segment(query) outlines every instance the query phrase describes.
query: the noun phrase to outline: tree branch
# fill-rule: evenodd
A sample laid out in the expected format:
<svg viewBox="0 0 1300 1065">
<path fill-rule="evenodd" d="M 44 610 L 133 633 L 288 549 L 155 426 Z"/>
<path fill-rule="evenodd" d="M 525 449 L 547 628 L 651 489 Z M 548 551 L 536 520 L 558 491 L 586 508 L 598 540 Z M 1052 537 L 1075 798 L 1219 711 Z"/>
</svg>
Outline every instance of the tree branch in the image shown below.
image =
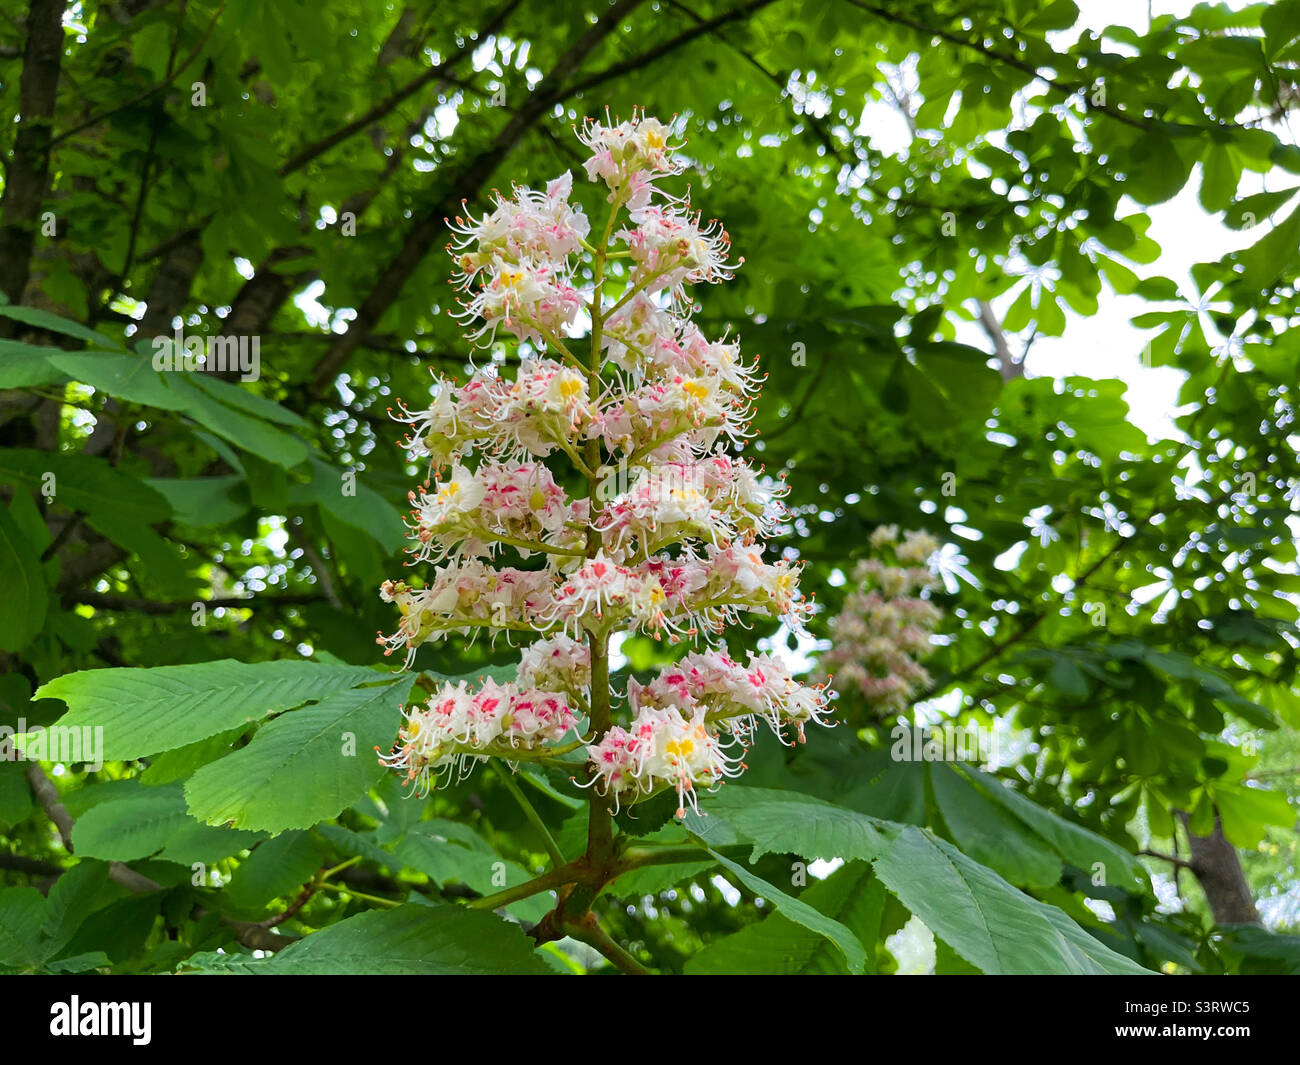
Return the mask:
<svg viewBox="0 0 1300 1065">
<path fill-rule="evenodd" d="M 1001 373 L 1004 381 L 1009 381 L 1024 375 L 1023 363 L 1016 360 L 1009 347 L 1005 334 L 993 308 L 989 302 L 982 299 L 978 301 L 980 322 L 992 342 L 999 361 Z"/>
<path fill-rule="evenodd" d="M 1084 96 L 1088 109 L 1105 114 L 1129 126 L 1148 132 L 1168 127 L 1202 131 L 1223 129 L 1222 125 L 1209 123 L 1183 123 L 1137 117 L 1112 105 L 1088 98 L 1089 85 L 1072 85 L 1058 80 L 1042 72 L 1037 66 L 1016 56 L 1003 53 L 976 40 L 970 40 L 952 32 L 924 24 L 895 11 L 888 10 L 860 0 L 846 0 L 849 4 L 883 21 L 908 28 L 931 39 L 937 37 L 959 47 L 973 51 L 990 60 L 1021 70 L 1067 98 L 1078 95 Z"/>
<path fill-rule="evenodd" d="M 163 602 L 141 598 L 133 598 L 89 592 L 79 593 L 66 597 L 68 601 L 80 603 L 104 610 L 134 612 L 158 615 L 192 610 L 195 603 L 202 603 L 205 608 L 225 608 L 248 609 L 267 607 L 284 607 L 326 601 L 329 596 L 319 593 L 291 593 L 271 596 L 221 597 L 180 602 Z"/>
<path fill-rule="evenodd" d="M 443 78 L 488 36 L 494 34 L 519 4 L 521 0 L 508 0 L 474 36 L 466 38 L 465 43 L 441 63 L 428 69 L 370 109 L 363 115 L 316 142 L 301 149 L 281 166 L 278 172 L 283 177 L 300 169 L 338 144 L 371 125 L 428 84 Z"/>
<path fill-rule="evenodd" d="M 122 103 L 96 115 L 55 136 L 51 142 L 52 147 L 82 131 L 98 124 L 115 114 L 128 109 L 166 90 L 201 53 L 224 10 L 226 5 L 222 3 L 215 13 L 195 46 L 186 57 L 170 74 L 163 82 L 133 97 Z"/>
<path fill-rule="evenodd" d="M 0 198 L 0 289 L 12 303 L 20 303 L 29 277 L 40 209 L 48 186 L 53 122 L 63 51 L 62 17 L 65 6 L 64 0 L 32 0 L 26 21 L 27 31 L 19 90 L 18 112 L 21 118 L 15 138 L 13 154 L 5 176 L 3 194 Z M 11 336 L 15 325 L 7 319 L 0 323 L 0 336 Z"/>
<path fill-rule="evenodd" d="M 438 245 L 446 217 L 476 193 L 520 141 L 521 135 L 558 101 L 568 94 L 561 88 L 590 52 L 619 26 L 624 17 L 645 0 L 618 0 L 565 52 L 487 148 L 478 154 L 456 177 L 444 197 L 421 216 L 361 304 L 347 332 L 339 335 L 317 364 L 308 393 L 315 399 L 323 394 L 366 336 L 373 333 L 383 314 L 399 296 L 405 284 L 431 248 Z"/>
<path fill-rule="evenodd" d="M 57 789 L 37 763 L 30 763 L 26 773 L 34 797 L 56 827 L 65 848 L 69 854 L 73 853 L 72 838 L 74 823 L 61 801 Z M 296 942 L 295 938 L 274 933 L 257 924 L 220 916 L 220 923 L 234 930 L 239 941 L 251 949 L 278 951 Z M 164 886 L 139 873 L 122 862 L 109 862 L 109 879 L 132 893 L 143 894 L 165 891 Z M 193 911 L 195 919 L 202 919 L 209 912 L 200 906 Z"/>
</svg>

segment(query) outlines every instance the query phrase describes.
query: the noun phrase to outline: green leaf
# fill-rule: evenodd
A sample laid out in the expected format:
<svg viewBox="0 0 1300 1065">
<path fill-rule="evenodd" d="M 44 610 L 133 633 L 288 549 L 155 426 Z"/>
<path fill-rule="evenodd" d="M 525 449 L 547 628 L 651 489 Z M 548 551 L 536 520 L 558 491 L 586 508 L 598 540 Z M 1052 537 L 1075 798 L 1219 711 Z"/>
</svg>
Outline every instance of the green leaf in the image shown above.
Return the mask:
<svg viewBox="0 0 1300 1065">
<path fill-rule="evenodd" d="M 189 374 L 173 374 L 168 385 L 177 392 L 184 405 L 183 410 L 198 423 L 242 449 L 285 468 L 292 468 L 307 459 L 310 449 L 299 438 L 270 423 L 260 415 L 252 415 L 215 397 L 210 390 L 212 382 L 204 381 L 202 387 L 190 379 Z"/>
<path fill-rule="evenodd" d="M 376 746 L 388 749 L 400 723 L 399 707 L 410 692 L 409 680 L 331 693 L 314 705 L 282 715 L 262 727 L 248 745 L 199 769 L 184 786 L 191 812 L 202 821 L 277 833 L 289 828 L 305 828 L 336 815 L 366 794 L 385 772 L 375 753 Z"/>
<path fill-rule="evenodd" d="M 440 886 L 454 882 L 466 885 L 482 896 L 525 883 L 535 876 L 515 862 L 505 860 L 472 829 L 451 821 L 436 819 L 415 824 L 394 844 L 393 853 L 400 867 L 423 873 Z M 522 920 L 539 921 L 555 904 L 550 891 L 510 904 L 508 911 Z"/>
<path fill-rule="evenodd" d="M 138 778 L 143 785 L 152 786 L 177 782 L 189 777 L 199 768 L 229 752 L 247 729 L 242 725 L 222 733 L 150 757 L 148 766 Z"/>
<path fill-rule="evenodd" d="M 1063 871 L 1061 860 L 1040 840 L 1036 839 L 1009 814 L 987 800 L 949 766 L 931 763 L 931 780 L 936 803 L 954 841 L 963 852 L 1018 886 L 1043 888 L 1058 884 Z"/>
<path fill-rule="evenodd" d="M 45 963 L 40 971 L 57 974 L 66 973 L 72 974 L 85 973 L 102 969 L 111 965 L 112 961 L 103 951 L 98 950 L 79 954 L 75 956 Z"/>
<path fill-rule="evenodd" d="M 263 961 L 243 960 L 231 955 L 214 971 L 299 975 L 535 975 L 553 972 L 535 953 L 532 942 L 519 927 L 491 914 L 451 905 L 429 906 L 409 904 L 386 910 L 370 910 L 323 929 Z"/>
<path fill-rule="evenodd" d="M 1137 202 L 1146 206 L 1162 203 L 1172 198 L 1185 185 L 1191 167 L 1180 155 L 1169 135 L 1158 131 L 1143 132 L 1129 150 L 1130 168 L 1123 189 Z"/>
<path fill-rule="evenodd" d="M 196 385 L 215 399 L 228 406 L 241 410 L 254 417 L 274 422 L 295 429 L 304 430 L 312 427 L 302 417 L 285 407 L 239 385 L 205 374 L 199 374 L 191 378 Z"/>
<path fill-rule="evenodd" d="M 98 804 L 78 818 L 74 826 L 72 839 L 75 852 L 82 857 L 92 857 L 110 861 L 130 862 L 157 853 L 178 830 L 193 822 L 186 812 L 184 802 L 174 789 L 158 789 L 137 796 Z"/>
<path fill-rule="evenodd" d="M 964 958 L 986 974 L 1136 974 L 1148 972 L 1092 937 L 1058 910 L 1030 898 L 947 843 L 914 826 L 900 826 L 888 849 L 873 862 L 877 873 L 897 899 Z"/>
<path fill-rule="evenodd" d="M 248 664 L 227 659 L 205 663 L 144 669 L 120 668 L 83 671 L 59 677 L 39 688 L 35 697 L 63 699 L 70 708 L 58 723 L 74 727 L 103 727 L 105 760 L 128 760 L 177 748 L 263 717 L 377 678 L 379 674 L 361 667 L 324 665 L 305 661 L 282 661 Z"/>
<path fill-rule="evenodd" d="M 28 539 L 22 535 L 8 508 L 0 507 L 0 587 L 3 591 L 5 602 L 0 614 L 0 649 L 13 653 L 22 649 L 42 630 L 45 621 L 49 600 L 40 557 Z"/>
<path fill-rule="evenodd" d="M 868 816 L 801 793 L 737 786 L 722 789 L 708 801 L 708 809 L 721 814 L 736 831 L 754 843 L 751 863 L 766 853 L 793 853 L 809 859 L 872 859 L 886 844 L 877 828 L 882 823 Z"/>
<path fill-rule="evenodd" d="M 92 523 L 101 517 L 118 521 L 128 519 L 146 523 L 162 522 L 171 516 L 171 509 L 163 497 L 140 480 L 113 467 L 107 460 L 78 454 L 60 454 L 30 449 L 11 448 L 0 451 L 0 483 L 21 484 L 38 491 L 51 484 L 56 502 L 91 515 Z"/>
<path fill-rule="evenodd" d="M 49 356 L 59 350 L 7 339 L 0 339 L 0 389 L 32 389 L 54 384 L 65 384 L 69 376 L 50 363 Z"/>
<path fill-rule="evenodd" d="M 244 479 L 236 475 L 226 476 L 165 479 L 151 479 L 144 482 L 165 497 L 181 523 L 197 527 L 208 527 L 231 524 L 251 509 L 247 491 L 242 489 Z"/>
<path fill-rule="evenodd" d="M 849 970 L 838 953 L 830 949 L 827 938 L 802 926 L 777 911 L 725 938 L 715 940 L 688 960 L 683 970 L 690 975 L 730 974 L 847 974 Z M 849 928 L 864 946 L 870 947 L 877 941 L 886 898 L 882 885 L 867 863 L 850 863 L 826 879 L 811 884 L 798 899 Z M 868 972 L 874 972 L 873 951 L 867 950 Z"/>
<path fill-rule="evenodd" d="M 77 338 L 95 345 L 120 350 L 121 346 L 118 342 L 80 324 L 61 317 L 42 309 L 18 305 L 0 305 L 0 316 L 49 331 Z"/>
<path fill-rule="evenodd" d="M 1238 253 L 1239 260 L 1243 268 L 1242 279 L 1247 288 L 1253 291 L 1268 288 L 1291 268 L 1300 254 L 1300 207 L 1296 207 L 1282 222 L 1254 245 Z"/>
<path fill-rule="evenodd" d="M 93 806 L 76 819 L 73 832 L 74 851 L 80 856 L 113 861 L 129 862 L 161 853 L 161 859 L 188 866 L 197 863 L 211 864 L 256 844 L 262 837 L 255 833 L 235 831 L 200 824 L 189 815 L 179 786 L 137 787 Z"/>
<path fill-rule="evenodd" d="M 1243 974 L 1300 975 L 1300 935 L 1278 934 L 1253 925 L 1226 925 L 1221 927 L 1220 951 L 1236 961 L 1238 971 Z"/>
<path fill-rule="evenodd" d="M 323 846 L 310 833 L 303 831 L 289 831 L 259 844 L 239 866 L 226 889 L 226 896 L 235 908 L 242 911 L 259 911 L 275 898 L 293 896 L 314 877 L 324 860 Z"/>
<path fill-rule="evenodd" d="M 1219 787 L 1215 788 L 1213 799 L 1221 819 L 1224 834 L 1231 843 L 1241 848 L 1254 848 L 1260 843 L 1270 825 L 1293 828 L 1298 818 L 1284 792 L 1251 787 Z"/>
<path fill-rule="evenodd" d="M 109 866 L 101 862 L 82 860 L 59 877 L 49 891 L 41 930 L 46 957 L 54 956 L 73 937 L 90 914 L 115 898 L 121 892 L 109 882 Z"/>
<path fill-rule="evenodd" d="M 189 820 L 168 839 L 158 859 L 188 866 L 200 863 L 207 866 L 252 847 L 265 838 L 264 833 L 211 826 Z"/>
<path fill-rule="evenodd" d="M 779 912 L 794 922 L 830 940 L 842 955 L 851 973 L 860 975 L 866 967 L 866 955 L 861 942 L 845 925 L 821 913 L 808 904 L 787 894 L 742 866 L 710 850 L 719 864 L 734 875 L 750 892 L 771 902 Z"/>
<path fill-rule="evenodd" d="M 337 851 L 349 857 L 358 855 L 395 873 L 402 872 L 402 864 L 392 853 L 382 848 L 376 841 L 372 833 L 355 832 L 335 824 L 326 823 L 315 826 L 313 836 L 325 841 Z"/>
<path fill-rule="evenodd" d="M 1049 843 L 1063 860 L 1086 872 L 1093 872 L 1097 863 L 1101 862 L 1105 882 L 1135 894 L 1146 894 L 1151 890 L 1146 871 L 1135 856 L 1116 843 L 1065 819 L 1000 783 L 996 778 L 968 765 L 961 765 L 958 770 L 977 782 L 985 796 L 1003 807 Z"/>
<path fill-rule="evenodd" d="M 311 481 L 295 492 L 295 497 L 316 502 L 339 521 L 368 533 L 388 554 L 394 554 L 400 549 L 408 534 L 401 512 L 387 498 L 365 483 L 366 473 L 340 470 L 314 459 L 311 463 Z M 345 486 L 352 494 L 345 494 Z"/>
<path fill-rule="evenodd" d="M 29 816 L 32 806 L 31 791 L 21 762 L 0 759 L 0 831 L 21 823 Z"/>
<path fill-rule="evenodd" d="M 1034 5 L 1040 9 L 1024 23 L 1024 28 L 1042 32 L 1069 29 L 1078 21 L 1079 10 L 1073 0 L 1051 0 L 1041 5 Z"/>
<path fill-rule="evenodd" d="M 71 353 L 56 352 L 49 356 L 50 363 L 72 379 L 90 386 L 97 392 L 130 402 L 166 410 L 179 410 L 185 406 L 184 399 L 169 388 L 165 377 L 153 369 L 148 357 L 105 352 L 91 351 Z"/>
<path fill-rule="evenodd" d="M 44 960 L 45 954 L 41 944 L 41 929 L 46 911 L 46 900 L 36 888 L 23 886 L 0 889 L 0 967 L 23 970 L 34 968 Z"/>
<path fill-rule="evenodd" d="M 1057 656 L 1047 675 L 1048 682 L 1064 695 L 1077 700 L 1087 696 L 1089 689 L 1087 678 L 1071 658 L 1063 654 Z"/>
<path fill-rule="evenodd" d="M 1225 213 L 1224 222 L 1230 228 L 1237 230 L 1248 229 L 1260 224 L 1266 220 L 1279 208 L 1288 202 L 1296 193 L 1300 186 L 1294 186 L 1290 188 L 1269 192 L 1263 192 L 1242 198 L 1231 205 Z"/>
</svg>

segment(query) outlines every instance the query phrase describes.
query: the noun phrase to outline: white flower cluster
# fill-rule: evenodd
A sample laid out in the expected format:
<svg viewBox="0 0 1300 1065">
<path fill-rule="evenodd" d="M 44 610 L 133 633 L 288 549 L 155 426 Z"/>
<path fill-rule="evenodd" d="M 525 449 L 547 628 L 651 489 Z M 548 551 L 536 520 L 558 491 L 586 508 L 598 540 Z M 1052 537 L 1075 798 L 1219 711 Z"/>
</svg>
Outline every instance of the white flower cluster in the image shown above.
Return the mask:
<svg viewBox="0 0 1300 1065">
<path fill-rule="evenodd" d="M 690 655 L 646 686 L 629 685 L 628 725 L 609 722 L 618 695 L 603 677 L 609 637 L 619 631 L 706 642 L 754 613 L 780 618 L 797 632 L 812 606 L 799 595 L 797 563 L 764 559 L 762 542 L 784 522 L 784 483 L 732 454 L 752 435 L 748 424 L 760 382 L 734 339 L 709 340 L 692 320 L 687 286 L 730 279 L 728 234 L 658 187 L 682 169 L 670 127 L 640 113 L 627 122 L 588 122 L 578 136 L 590 151 L 584 170 L 605 192 L 610 211 L 602 247 L 589 244 L 592 228 L 566 173 L 539 191 L 517 188 L 482 215 L 457 218 L 450 247 L 470 339 L 481 341 L 507 334 L 519 343 L 518 360 L 485 366 L 461 384 L 437 380 L 426 410 L 400 406 L 394 417 L 411 427 L 404 444 L 412 460 L 428 463 L 431 479 L 410 496 L 411 561 L 436 567 L 423 582 L 386 581 L 380 594 L 401 611 L 398 630 L 379 639 L 387 653 L 404 650 L 409 664 L 420 645 L 455 634 L 515 632 L 538 640 L 522 652 L 517 689 L 488 683 L 477 693 L 458 686 L 409 711 L 398 746 L 385 761 L 426 784 L 431 772 L 465 772 L 479 757 L 546 758 L 595 707 L 607 723 L 585 740 L 594 786 L 620 804 L 675 788 L 682 808 L 695 802 L 695 786 L 711 787 L 741 769 L 730 748 L 750 741 L 756 721 L 803 739 L 805 724 L 828 719 L 827 691 L 795 681 L 780 663 L 761 655 L 741 665 L 717 650 Z M 602 658 L 602 690 L 592 690 L 596 651 Z M 574 335 L 590 321 L 590 337 Z"/>
</svg>

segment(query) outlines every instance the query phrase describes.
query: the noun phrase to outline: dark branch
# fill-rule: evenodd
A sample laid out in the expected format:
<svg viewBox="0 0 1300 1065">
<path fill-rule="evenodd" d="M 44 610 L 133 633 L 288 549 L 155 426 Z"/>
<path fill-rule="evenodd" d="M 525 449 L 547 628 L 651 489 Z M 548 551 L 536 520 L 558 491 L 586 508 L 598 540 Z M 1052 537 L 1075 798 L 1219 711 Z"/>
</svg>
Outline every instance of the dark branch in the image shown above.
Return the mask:
<svg viewBox="0 0 1300 1065">
<path fill-rule="evenodd" d="M 29 9 L 18 108 L 21 117 L 0 200 L 0 289 L 12 303 L 20 303 L 30 274 L 30 262 L 35 244 L 37 222 L 49 179 L 52 129 L 63 50 L 63 0 L 33 0 Z M 0 324 L 0 336 L 12 335 L 12 324 L 7 320 Z"/>
</svg>

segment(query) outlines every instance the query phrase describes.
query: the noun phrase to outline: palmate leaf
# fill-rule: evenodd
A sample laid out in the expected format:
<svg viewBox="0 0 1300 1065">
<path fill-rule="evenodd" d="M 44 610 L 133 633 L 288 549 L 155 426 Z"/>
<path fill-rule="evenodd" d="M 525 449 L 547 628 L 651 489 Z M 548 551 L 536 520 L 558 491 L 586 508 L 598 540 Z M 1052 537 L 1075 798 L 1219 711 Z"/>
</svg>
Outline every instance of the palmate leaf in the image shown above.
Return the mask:
<svg viewBox="0 0 1300 1065">
<path fill-rule="evenodd" d="M 400 723 L 399 706 L 405 702 L 410 689 L 409 680 L 333 692 L 314 705 L 282 715 L 261 728 L 248 745 L 200 768 L 184 786 L 191 813 L 205 822 L 276 833 L 292 828 L 305 828 L 332 817 L 361 798 L 385 771 L 375 755 L 375 748 L 388 749 Z"/>
<path fill-rule="evenodd" d="M 70 708 L 58 724 L 71 727 L 102 727 L 104 760 L 127 760 L 170 750 L 374 679 L 381 675 L 362 667 L 327 665 L 304 661 L 281 661 L 253 664 L 221 659 L 213 662 L 148 669 L 117 668 L 76 672 L 43 684 L 35 697 L 62 699 Z"/>
<path fill-rule="evenodd" d="M 873 862 L 877 874 L 892 893 L 957 953 L 986 974 L 1146 974 L 1145 969 L 1100 943 L 1056 908 L 1034 900 L 947 843 L 914 826 L 898 826 L 889 847 Z"/>
<path fill-rule="evenodd" d="M 999 875 L 927 831 L 873 818 L 792 792 L 729 787 L 710 800 L 709 810 L 726 811 L 726 826 L 755 843 L 755 853 L 788 852 L 810 858 L 870 859 L 883 885 L 959 954 L 983 972 L 1066 973 L 1146 971 L 1101 944 L 1060 911 L 1020 892 Z M 792 920 L 837 941 L 830 926 L 806 921 L 808 907 L 804 899 L 792 900 L 805 908 L 794 911 L 773 896 L 777 909 Z M 733 862 L 722 863 L 753 891 L 767 895 L 745 879 L 758 879 Z M 1064 841 L 1075 855 L 1081 842 L 1064 835 Z"/>
<path fill-rule="evenodd" d="M 534 953 L 532 941 L 516 926 L 488 913 L 451 905 L 429 906 L 410 904 L 387 910 L 369 910 L 317 932 L 268 959 L 258 961 L 225 954 L 196 955 L 192 960 L 200 971 L 276 975 L 478 975 L 511 974 L 538 975 L 554 971 Z"/>
</svg>

